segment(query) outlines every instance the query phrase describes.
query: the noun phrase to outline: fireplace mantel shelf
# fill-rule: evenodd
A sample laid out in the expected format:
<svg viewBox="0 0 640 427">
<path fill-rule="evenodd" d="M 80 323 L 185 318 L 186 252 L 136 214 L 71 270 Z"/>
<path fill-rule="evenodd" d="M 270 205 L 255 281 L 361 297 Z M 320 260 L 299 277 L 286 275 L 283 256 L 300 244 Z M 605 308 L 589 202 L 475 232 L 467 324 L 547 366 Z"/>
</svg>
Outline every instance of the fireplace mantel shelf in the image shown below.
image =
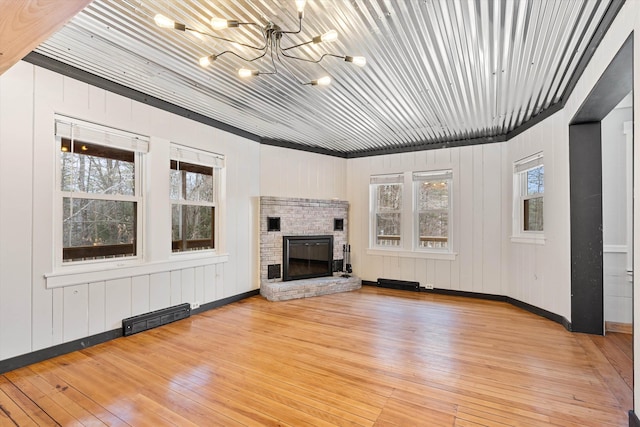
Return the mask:
<svg viewBox="0 0 640 427">
<path fill-rule="evenodd" d="M 353 276 L 345 278 L 338 274 L 333 276 L 282 282 L 262 282 L 260 292 L 263 297 L 270 301 L 283 301 L 293 299 L 304 298 L 354 290 L 361 288 L 362 281 L 359 277 Z"/>
</svg>

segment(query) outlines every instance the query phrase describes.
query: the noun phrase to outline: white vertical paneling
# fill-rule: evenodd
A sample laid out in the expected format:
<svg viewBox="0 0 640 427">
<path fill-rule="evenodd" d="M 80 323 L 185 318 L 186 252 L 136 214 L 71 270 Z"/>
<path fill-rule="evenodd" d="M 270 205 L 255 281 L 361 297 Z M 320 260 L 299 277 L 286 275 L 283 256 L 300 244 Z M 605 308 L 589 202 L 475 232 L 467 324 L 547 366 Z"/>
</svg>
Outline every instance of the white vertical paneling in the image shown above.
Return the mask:
<svg viewBox="0 0 640 427">
<path fill-rule="evenodd" d="M 461 242 L 462 217 L 461 200 L 461 185 L 460 152 L 460 148 L 457 147 L 450 150 L 450 160 L 454 171 L 452 203 L 452 250 L 459 254 Z M 460 290 L 460 257 L 459 255 L 451 262 L 450 271 L 450 285 L 452 289 Z"/>
<path fill-rule="evenodd" d="M 427 281 L 427 259 L 415 259 L 415 281 L 419 282 L 421 286 L 425 286 L 428 282 Z"/>
<path fill-rule="evenodd" d="M 496 166 L 501 164 L 501 145 L 495 144 L 488 144 L 483 147 L 483 172 L 482 177 L 483 187 L 482 226 L 483 263 L 482 274 L 483 292 L 491 294 L 501 294 L 501 240 L 500 240 L 502 220 L 501 214 L 502 210 L 502 202 L 501 168 Z"/>
<path fill-rule="evenodd" d="M 215 274 L 216 282 L 216 300 L 224 298 L 225 278 L 225 270 L 226 264 L 216 264 L 216 276 Z"/>
<path fill-rule="evenodd" d="M 171 272 L 170 277 L 171 295 L 170 302 L 172 306 L 179 304 L 183 302 L 182 295 L 183 295 L 182 288 L 182 270 L 175 270 Z"/>
<path fill-rule="evenodd" d="M 182 288 L 181 301 L 179 302 L 187 302 L 191 303 L 195 301 L 195 273 L 194 268 L 186 268 L 181 271 L 181 284 Z"/>
<path fill-rule="evenodd" d="M 473 150 L 469 148 L 461 148 L 459 152 L 459 178 L 457 188 L 460 195 L 460 201 L 457 209 L 460 217 L 458 233 L 459 233 L 459 246 L 455 249 L 458 251 L 459 269 L 459 289 L 466 291 L 472 291 L 473 287 L 474 259 L 473 242 L 474 232 L 473 234 L 474 218 L 474 201 Z"/>
<path fill-rule="evenodd" d="M 170 141 L 164 138 L 150 137 L 149 150 L 145 160 L 143 174 L 146 186 L 152 190 L 145 193 L 143 202 L 145 207 L 144 226 L 146 230 L 143 249 L 145 257 L 149 262 L 165 260 L 171 257 L 171 213 L 170 190 L 169 186 L 170 172 L 169 166 L 170 150 Z M 168 230 L 165 232 L 152 232 L 155 230 Z"/>
<path fill-rule="evenodd" d="M 149 292 L 149 310 L 152 311 L 171 306 L 171 272 L 163 272 L 150 275 Z"/>
<path fill-rule="evenodd" d="M 398 279 L 402 277 L 401 267 L 400 262 L 400 258 L 396 256 L 383 256 L 383 273 L 382 278 L 394 279 Z"/>
<path fill-rule="evenodd" d="M 89 322 L 88 318 L 89 304 L 89 296 L 88 285 L 83 285 L 71 286 L 63 288 L 63 341 L 67 342 L 86 337 L 89 333 Z"/>
<path fill-rule="evenodd" d="M 132 112 L 132 100 L 116 94 L 112 92 L 106 92 L 106 98 L 105 102 L 106 106 L 107 116 L 111 122 L 118 123 L 127 128 L 131 128 Z"/>
<path fill-rule="evenodd" d="M 205 276 L 204 278 L 204 266 L 194 268 L 194 297 L 193 302 L 197 302 L 201 304 L 204 302 Z"/>
<path fill-rule="evenodd" d="M 64 114 L 72 115 L 73 116 L 86 115 L 89 107 L 89 85 L 68 77 L 63 77 L 62 105 L 61 106 Z"/>
<path fill-rule="evenodd" d="M 472 290 L 475 292 L 483 292 L 484 248 L 484 244 L 483 240 L 484 234 L 483 230 L 484 210 L 484 191 L 485 193 L 484 182 L 483 164 L 484 159 L 483 152 L 485 146 L 472 146 L 473 156 L 473 177 L 472 186 L 473 184 L 472 197 L 473 202 L 472 209 L 473 214 L 472 219 L 472 243 L 473 263 Z"/>
<path fill-rule="evenodd" d="M 435 270 L 435 280 L 434 285 L 436 288 L 449 289 L 451 288 L 451 267 L 452 263 L 449 261 L 439 260 L 435 260 L 434 264 Z"/>
<path fill-rule="evenodd" d="M 64 288 L 58 288 L 52 290 L 52 317 L 51 322 L 52 344 L 59 344 L 63 342 L 64 316 Z"/>
<path fill-rule="evenodd" d="M 88 301 L 89 309 L 88 311 L 89 335 L 97 334 L 106 330 L 106 293 L 105 282 L 96 282 L 88 284 Z"/>
<path fill-rule="evenodd" d="M 400 273 L 399 278 L 403 280 L 415 281 L 415 259 L 411 258 L 399 258 Z"/>
<path fill-rule="evenodd" d="M 204 297 L 203 301 L 208 302 L 216 300 L 216 265 L 208 265 L 204 267 Z"/>
<path fill-rule="evenodd" d="M 11 357 L 28 352 L 31 348 L 31 338 L 28 332 L 31 328 L 31 271 L 32 213 L 31 208 L 33 136 L 28 130 L 33 128 L 32 116 L 33 112 L 32 96 L 33 92 L 33 68 L 27 64 L 20 63 L 5 72 L 10 77 L 0 80 L 0 191 L 2 195 L 0 202 L 0 280 L 0 359 Z"/>
<path fill-rule="evenodd" d="M 435 282 L 436 278 L 435 271 L 435 260 L 431 259 L 427 259 L 426 266 L 426 284 L 435 287 Z"/>
<path fill-rule="evenodd" d="M 132 316 L 131 308 L 132 304 L 131 298 L 132 294 L 131 289 L 131 278 L 124 278 L 122 279 L 110 280 L 105 282 L 106 295 L 105 300 L 106 315 L 105 326 L 107 330 L 119 329 L 122 325 L 121 320 Z"/>
<path fill-rule="evenodd" d="M 32 335 L 32 350 L 38 350 L 53 345 L 52 325 L 53 313 L 53 295 L 51 291 L 46 289 L 43 274 L 52 270 L 53 235 L 52 231 L 56 225 L 53 221 L 54 199 L 55 172 L 57 149 L 53 136 L 54 132 L 53 106 L 61 104 L 63 95 L 63 76 L 38 67 L 34 67 L 35 76 L 34 89 L 37 99 L 34 106 L 34 122 L 33 131 L 34 145 L 33 162 L 38 165 L 33 171 L 34 182 L 32 199 L 34 216 L 33 220 L 32 265 L 32 302 L 33 306 L 32 315 L 33 320 Z M 7 78 L 5 73 L 0 79 Z"/>
<path fill-rule="evenodd" d="M 131 308 L 132 316 L 149 312 L 150 310 L 150 284 L 149 275 L 142 275 L 140 276 L 135 276 L 131 278 Z"/>
<path fill-rule="evenodd" d="M 102 116 L 103 117 L 107 114 L 107 106 L 106 97 L 107 91 L 103 89 L 92 86 L 88 86 L 88 108 L 92 113 L 92 117 L 98 118 Z"/>
<path fill-rule="evenodd" d="M 511 287 L 513 283 L 511 277 L 512 263 L 510 257 L 512 249 L 510 239 L 512 231 L 512 219 L 513 191 L 512 187 L 513 183 L 511 169 L 512 165 L 508 158 L 508 150 L 504 146 L 501 151 L 501 193 L 502 197 L 501 212 L 502 223 L 501 228 L 501 288 L 499 293 L 502 295 L 510 295 Z"/>
</svg>

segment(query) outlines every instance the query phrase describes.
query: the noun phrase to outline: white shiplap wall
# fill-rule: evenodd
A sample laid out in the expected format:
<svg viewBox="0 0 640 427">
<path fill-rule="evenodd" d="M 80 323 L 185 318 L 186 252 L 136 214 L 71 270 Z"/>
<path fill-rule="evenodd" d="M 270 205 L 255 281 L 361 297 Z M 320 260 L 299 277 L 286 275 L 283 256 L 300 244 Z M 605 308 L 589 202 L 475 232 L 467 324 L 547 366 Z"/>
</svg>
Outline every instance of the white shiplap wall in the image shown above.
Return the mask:
<svg viewBox="0 0 640 427">
<path fill-rule="evenodd" d="M 569 258 L 560 241 L 568 239 L 568 232 L 563 231 L 568 204 L 558 203 L 560 189 L 568 187 L 568 175 L 553 173 L 559 155 L 566 161 L 568 150 L 559 148 L 567 142 L 554 134 L 553 129 L 559 121 L 556 116 L 531 129 L 509 142 L 348 160 L 348 199 L 351 203 L 350 212 L 350 237 L 354 271 L 364 279 L 374 281 L 379 277 L 418 281 L 423 285 L 429 283 L 438 288 L 511 296 L 570 318 L 568 307 L 560 305 L 555 295 L 559 282 L 568 293 Z M 454 170 L 453 199 L 453 250 L 457 255 L 453 261 L 397 255 L 390 251 L 387 255 L 368 254 L 369 177 L 374 174 L 434 170 L 450 167 Z M 512 162 L 540 151 L 545 152 L 545 222 L 546 234 L 559 233 L 560 235 L 549 236 L 545 245 L 511 243 L 512 205 Z"/>
<path fill-rule="evenodd" d="M 259 197 L 259 145 L 254 142 L 134 101 L 21 61 L 0 77 L 0 269 L 0 360 L 121 327 L 121 319 L 184 302 L 206 303 L 257 289 L 257 201 Z M 48 289 L 45 276 L 53 272 L 53 232 L 54 182 L 57 150 L 53 136 L 54 112 L 151 137 L 150 150 L 145 158 L 144 175 L 146 181 L 144 230 L 145 244 L 145 264 L 122 272 L 111 270 L 95 273 L 87 280 L 66 276 L 54 278 L 69 282 L 69 286 Z M 224 201 L 219 220 L 223 228 L 218 244 L 220 256 L 185 262 L 185 257 L 173 256 L 170 251 L 170 217 L 168 183 L 169 141 L 215 152 L 226 156 Z"/>
</svg>

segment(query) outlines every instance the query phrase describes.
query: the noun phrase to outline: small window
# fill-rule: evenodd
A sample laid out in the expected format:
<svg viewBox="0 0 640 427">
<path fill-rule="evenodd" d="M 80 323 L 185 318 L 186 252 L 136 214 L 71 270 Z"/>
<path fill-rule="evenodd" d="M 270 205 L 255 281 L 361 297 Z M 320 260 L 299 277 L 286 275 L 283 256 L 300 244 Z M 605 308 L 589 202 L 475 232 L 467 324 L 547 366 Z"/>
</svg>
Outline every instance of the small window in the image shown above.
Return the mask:
<svg viewBox="0 0 640 427">
<path fill-rule="evenodd" d="M 544 166 L 542 152 L 535 155 L 521 160 L 514 164 L 514 236 L 541 235 L 544 230 Z"/>
<path fill-rule="evenodd" d="M 403 174 L 394 174 L 392 175 L 382 175 L 372 176 L 370 180 L 371 203 L 370 240 L 372 246 L 381 247 L 402 247 L 401 233 L 402 217 L 402 210 Z"/>
<path fill-rule="evenodd" d="M 414 200 L 414 219 L 415 223 L 414 244 L 418 250 L 443 250 L 450 251 L 451 200 L 452 170 L 440 170 L 442 171 L 418 172 L 413 172 Z"/>
<path fill-rule="evenodd" d="M 59 151 L 58 188 L 61 215 L 60 219 L 61 227 L 58 260 L 64 263 L 101 260 L 115 258 L 134 257 L 140 254 L 141 243 L 139 238 L 141 227 L 139 222 L 142 206 L 140 169 L 142 153 L 147 152 L 148 144 L 145 138 L 92 124 L 66 121 L 71 119 L 58 118 L 56 122 L 56 139 Z"/>
<path fill-rule="evenodd" d="M 172 252 L 178 252 L 209 249 L 215 249 L 215 234 L 217 190 L 217 171 L 222 162 L 221 157 L 214 154 L 173 145 L 170 166 L 170 195 L 172 206 Z"/>
</svg>

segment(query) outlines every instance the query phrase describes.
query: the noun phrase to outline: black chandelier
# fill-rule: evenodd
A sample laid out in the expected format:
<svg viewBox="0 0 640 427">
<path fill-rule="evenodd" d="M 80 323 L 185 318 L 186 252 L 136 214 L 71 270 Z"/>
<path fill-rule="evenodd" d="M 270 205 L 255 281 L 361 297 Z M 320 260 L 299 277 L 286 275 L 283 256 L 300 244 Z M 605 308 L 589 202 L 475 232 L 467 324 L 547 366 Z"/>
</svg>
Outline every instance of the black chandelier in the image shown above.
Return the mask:
<svg viewBox="0 0 640 427">
<path fill-rule="evenodd" d="M 325 53 L 314 59 L 303 58 L 290 53 L 294 49 L 307 45 L 331 42 L 337 39 L 338 34 L 335 30 L 331 30 L 308 41 L 285 47 L 281 46 L 282 37 L 301 33 L 304 8 L 307 0 L 296 0 L 299 23 L 298 31 L 287 31 L 270 21 L 265 25 L 253 22 L 241 22 L 237 20 L 222 19 L 214 17 L 210 22 L 213 30 L 222 30 L 228 28 L 236 28 L 242 25 L 253 26 L 259 29 L 265 43 L 261 46 L 255 46 L 240 42 L 188 27 L 184 24 L 176 22 L 161 14 L 157 14 L 154 19 L 156 24 L 163 28 L 169 28 L 184 32 L 189 31 L 219 40 L 250 48 L 258 52 L 257 56 L 248 58 L 230 50 L 225 50 L 219 53 L 210 54 L 199 59 L 200 65 L 205 68 L 222 56 L 228 54 L 235 56 L 248 63 L 252 63 L 264 57 L 270 58 L 271 68 L 268 72 L 249 68 L 241 68 L 237 71 L 240 78 L 247 78 L 255 76 L 278 74 L 279 65 L 296 79 L 302 85 L 322 86 L 330 84 L 331 79 L 328 75 L 306 82 L 300 81 L 287 63 L 289 59 L 318 64 L 327 57 L 338 58 L 362 67 L 366 64 L 366 58 L 361 56 L 353 56 Z"/>
</svg>

